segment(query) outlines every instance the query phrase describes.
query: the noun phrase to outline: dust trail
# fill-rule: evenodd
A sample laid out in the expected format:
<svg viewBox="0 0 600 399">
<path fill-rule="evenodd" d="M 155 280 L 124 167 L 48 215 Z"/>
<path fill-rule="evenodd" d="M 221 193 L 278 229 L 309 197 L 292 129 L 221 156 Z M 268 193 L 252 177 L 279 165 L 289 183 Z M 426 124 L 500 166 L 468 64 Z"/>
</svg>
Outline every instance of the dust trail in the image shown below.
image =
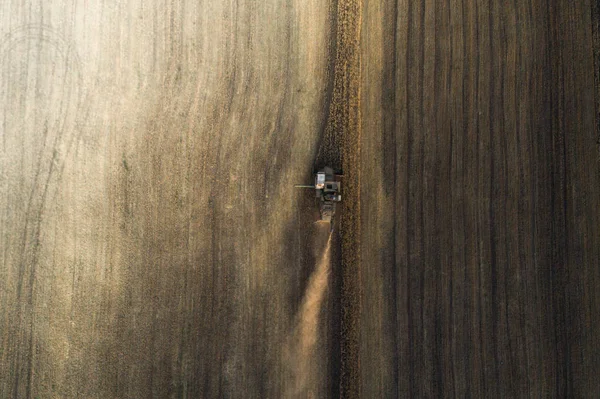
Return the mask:
<svg viewBox="0 0 600 399">
<path fill-rule="evenodd" d="M 327 286 L 330 267 L 330 256 L 332 233 L 329 234 L 327 243 L 313 273 L 310 278 L 301 306 L 298 312 L 294 330 L 286 349 L 286 366 L 289 372 L 289 378 L 285 398 L 298 397 L 310 397 L 310 383 L 315 373 L 315 355 L 314 351 L 318 335 L 319 315 Z"/>
</svg>

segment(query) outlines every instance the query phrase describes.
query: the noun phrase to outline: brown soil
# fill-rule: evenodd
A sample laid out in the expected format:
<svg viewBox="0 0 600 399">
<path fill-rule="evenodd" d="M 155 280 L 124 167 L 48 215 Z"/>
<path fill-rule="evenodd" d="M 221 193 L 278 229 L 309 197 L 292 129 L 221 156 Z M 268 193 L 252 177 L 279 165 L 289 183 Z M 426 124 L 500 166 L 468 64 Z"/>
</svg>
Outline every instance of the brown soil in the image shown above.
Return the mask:
<svg viewBox="0 0 600 399">
<path fill-rule="evenodd" d="M 600 366 L 600 156 L 599 1 L 378 0 L 215 1 L 28 1 L 0 3 L 0 398 L 279 397 L 299 393 L 308 397 L 600 397 L 596 373 Z M 326 164 L 343 172 L 343 202 L 336 217 L 326 287 L 313 285 L 323 253 L 314 193 L 293 190 L 293 184 L 310 182 L 313 170 Z M 304 319 L 310 356 L 290 362 L 299 321 Z M 306 297 L 318 290 L 318 304 L 306 319 Z"/>
</svg>

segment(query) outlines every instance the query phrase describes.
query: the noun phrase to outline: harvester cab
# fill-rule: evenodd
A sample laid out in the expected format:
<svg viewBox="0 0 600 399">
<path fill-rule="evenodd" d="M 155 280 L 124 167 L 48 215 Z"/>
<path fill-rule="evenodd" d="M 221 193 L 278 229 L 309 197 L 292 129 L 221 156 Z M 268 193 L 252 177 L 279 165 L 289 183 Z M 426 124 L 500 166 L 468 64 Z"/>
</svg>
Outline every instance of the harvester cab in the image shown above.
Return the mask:
<svg viewBox="0 0 600 399">
<path fill-rule="evenodd" d="M 336 175 L 331 167 L 325 167 L 323 170 L 319 171 L 315 174 L 315 181 L 314 186 L 306 185 L 298 185 L 295 187 L 310 188 L 315 189 L 316 196 L 320 201 L 320 211 L 321 221 L 331 223 L 333 228 L 332 218 L 333 218 L 335 211 L 335 206 L 337 202 L 341 202 L 342 197 L 340 193 L 341 191 L 341 183 L 339 179 L 343 176 L 341 175 Z"/>
</svg>

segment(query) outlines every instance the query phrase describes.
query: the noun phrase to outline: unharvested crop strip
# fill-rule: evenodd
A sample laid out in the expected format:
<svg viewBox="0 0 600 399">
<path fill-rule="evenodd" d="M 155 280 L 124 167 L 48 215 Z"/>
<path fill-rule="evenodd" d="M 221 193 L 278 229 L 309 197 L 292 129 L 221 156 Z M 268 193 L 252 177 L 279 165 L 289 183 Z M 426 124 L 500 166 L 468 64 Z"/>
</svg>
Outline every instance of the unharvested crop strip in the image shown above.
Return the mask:
<svg viewBox="0 0 600 399">
<path fill-rule="evenodd" d="M 360 262 L 360 184 L 359 177 L 360 153 L 360 54 L 359 43 L 361 20 L 361 9 L 360 2 L 356 0 L 337 0 L 337 17 L 336 48 L 333 89 L 325 136 L 337 142 L 337 148 L 341 148 L 340 157 L 334 164 L 341 165 L 344 175 L 344 200 L 341 214 L 342 254 L 341 277 L 340 364 L 340 397 L 357 397 L 360 392 L 359 326 L 360 312 L 360 289 L 361 285 Z"/>
</svg>

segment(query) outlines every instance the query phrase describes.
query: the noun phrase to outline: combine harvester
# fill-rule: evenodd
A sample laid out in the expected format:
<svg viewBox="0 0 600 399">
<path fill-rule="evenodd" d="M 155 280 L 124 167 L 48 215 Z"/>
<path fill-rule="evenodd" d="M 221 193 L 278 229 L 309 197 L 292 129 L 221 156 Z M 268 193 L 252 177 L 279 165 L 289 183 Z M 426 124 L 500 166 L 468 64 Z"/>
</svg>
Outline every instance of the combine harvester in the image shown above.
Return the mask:
<svg viewBox="0 0 600 399">
<path fill-rule="evenodd" d="M 297 188 L 308 188 L 315 189 L 316 193 L 316 197 L 320 199 L 320 210 L 321 222 L 330 223 L 332 231 L 334 223 L 332 219 L 335 213 L 335 207 L 337 202 L 341 202 L 341 183 L 339 180 L 343 175 L 334 174 L 332 167 L 325 167 L 323 170 L 319 171 L 315 174 L 315 181 L 314 185 L 296 185 Z"/>
</svg>

